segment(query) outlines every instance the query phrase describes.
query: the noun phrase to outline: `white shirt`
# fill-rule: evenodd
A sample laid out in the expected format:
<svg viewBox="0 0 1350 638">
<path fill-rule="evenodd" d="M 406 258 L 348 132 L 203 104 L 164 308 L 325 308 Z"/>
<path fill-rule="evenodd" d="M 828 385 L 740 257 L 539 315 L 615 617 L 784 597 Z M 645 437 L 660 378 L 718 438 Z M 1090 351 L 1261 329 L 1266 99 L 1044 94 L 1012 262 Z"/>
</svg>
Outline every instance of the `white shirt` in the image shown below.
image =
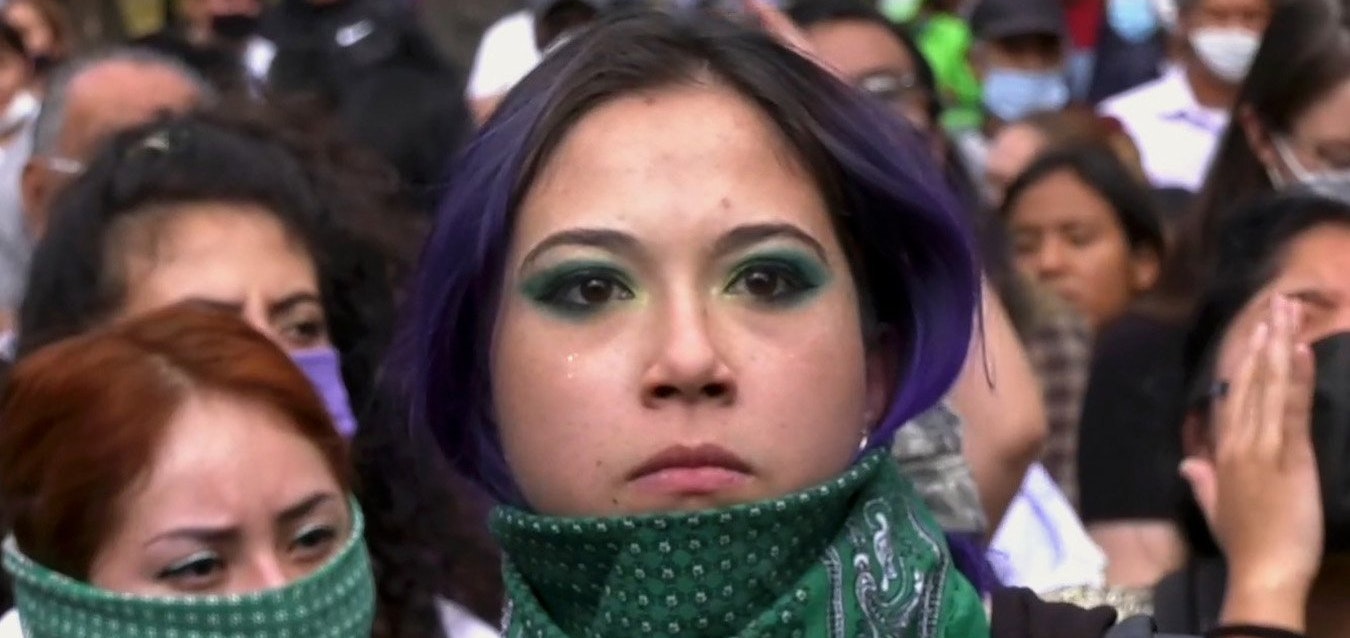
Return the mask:
<svg viewBox="0 0 1350 638">
<path fill-rule="evenodd" d="M 496 97 L 504 95 L 530 72 L 542 59 L 536 43 L 534 19 L 529 11 L 520 11 L 506 16 L 495 23 L 487 30 L 479 44 L 466 90 L 468 100 L 477 100 Z"/>
<path fill-rule="evenodd" d="M 442 599 L 437 602 L 445 637 L 454 638 L 500 638 L 500 634 L 492 628 L 456 603 Z M 1 634 L 0 638 L 7 638 Z"/>
<path fill-rule="evenodd" d="M 1207 108 L 1198 103 L 1181 67 L 1167 69 L 1161 78 L 1108 99 L 1099 106 L 1099 113 L 1119 119 L 1140 150 L 1146 175 L 1154 187 L 1179 187 L 1198 193 L 1203 184 L 1218 143 L 1228 124 L 1229 114 L 1226 110 Z"/>
<path fill-rule="evenodd" d="M 10 609 L 0 619 L 0 638 L 25 638 L 17 609 Z"/>
<path fill-rule="evenodd" d="M 1027 588 L 1042 594 L 1073 587 L 1099 587 L 1104 585 L 1107 560 L 1101 549 L 1091 540 L 1073 508 L 1042 466 L 1038 463 L 1029 469 L 1018 493 L 999 526 L 987 554 L 990 563 L 1003 585 Z"/>
</svg>

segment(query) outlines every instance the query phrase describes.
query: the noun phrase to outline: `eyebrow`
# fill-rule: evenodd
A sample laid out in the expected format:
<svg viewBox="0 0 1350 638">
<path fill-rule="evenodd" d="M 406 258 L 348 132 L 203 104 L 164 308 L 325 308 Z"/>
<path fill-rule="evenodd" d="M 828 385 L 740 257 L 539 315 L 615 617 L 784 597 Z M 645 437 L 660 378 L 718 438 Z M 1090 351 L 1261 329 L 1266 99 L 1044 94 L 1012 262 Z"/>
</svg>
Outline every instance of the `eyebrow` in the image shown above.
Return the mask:
<svg viewBox="0 0 1350 638">
<path fill-rule="evenodd" d="M 630 253 L 636 251 L 639 243 L 636 238 L 629 234 L 611 229 L 578 228 L 559 232 L 546 237 L 527 253 L 521 263 L 521 270 L 523 270 L 544 253 L 551 249 L 562 246 L 577 246 L 601 248 L 618 253 Z"/>
<path fill-rule="evenodd" d="M 177 528 L 153 537 L 144 544 L 148 545 L 165 540 L 185 539 L 213 545 L 222 544 L 236 540 L 241 532 L 237 526 L 227 526 L 225 527 L 189 527 Z M 277 524 L 284 527 L 292 525 L 312 513 L 321 506 L 337 499 L 332 493 L 315 493 L 305 498 L 298 503 L 285 509 L 276 515 L 275 520 Z"/>
<path fill-rule="evenodd" d="M 1290 298 L 1307 303 L 1323 306 L 1335 305 L 1335 295 L 1328 292 L 1324 289 L 1313 286 L 1304 286 L 1286 291 L 1280 294 Z"/>
<path fill-rule="evenodd" d="M 291 294 L 269 305 L 267 311 L 268 317 L 272 319 L 291 311 L 296 307 L 307 303 L 322 304 L 321 299 L 316 293 L 305 291 L 299 291 Z M 242 314 L 245 305 L 240 302 L 224 301 L 201 297 L 193 297 L 185 300 L 184 303 L 214 311 L 237 315 Z"/>
<path fill-rule="evenodd" d="M 766 223 L 739 226 L 731 230 L 716 241 L 713 249 L 715 254 L 722 255 L 771 239 L 784 238 L 794 240 L 806 245 L 826 264 L 830 263 L 824 246 L 808 233 L 791 224 L 783 223 Z"/>
<path fill-rule="evenodd" d="M 289 526 L 308 516 L 321 506 L 335 500 L 335 496 L 330 493 L 316 493 L 306 498 L 297 504 L 286 509 L 277 515 L 276 520 L 281 526 Z"/>
<path fill-rule="evenodd" d="M 269 318 L 274 318 L 287 313 L 304 304 L 311 303 L 322 306 L 320 297 L 316 293 L 305 291 L 290 294 L 284 298 L 269 305 L 268 310 Z"/>
<path fill-rule="evenodd" d="M 519 268 L 523 270 L 544 253 L 553 248 L 567 245 L 595 247 L 618 253 L 634 253 L 639 251 L 640 242 L 632 235 L 619 231 L 608 229 L 579 228 L 564 231 L 548 236 L 527 253 Z M 806 245 L 826 264 L 830 263 L 823 245 L 808 233 L 791 224 L 783 223 L 764 223 L 738 226 L 720 237 L 713 245 L 714 254 L 723 255 L 769 239 L 786 238 L 795 240 Z"/>
</svg>

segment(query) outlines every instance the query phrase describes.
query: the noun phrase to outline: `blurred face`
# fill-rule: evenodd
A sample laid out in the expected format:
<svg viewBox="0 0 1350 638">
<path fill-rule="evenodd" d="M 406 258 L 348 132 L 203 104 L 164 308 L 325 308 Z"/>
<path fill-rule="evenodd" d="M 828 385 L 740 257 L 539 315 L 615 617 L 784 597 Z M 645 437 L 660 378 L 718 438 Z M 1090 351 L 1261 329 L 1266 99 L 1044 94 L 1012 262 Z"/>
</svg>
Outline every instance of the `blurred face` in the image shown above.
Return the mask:
<svg viewBox="0 0 1350 638">
<path fill-rule="evenodd" d="M 983 43 L 977 49 L 975 69 L 981 75 L 991 69 L 1003 69 L 1030 72 L 1046 72 L 1062 70 L 1065 60 L 1064 43 L 1060 37 L 1048 34 L 1034 34 L 1003 38 Z"/>
<path fill-rule="evenodd" d="M 64 53 L 55 38 L 55 34 L 52 27 L 32 4 L 22 1 L 9 3 L 3 10 L 3 19 L 16 29 L 22 37 L 29 56 L 36 57 L 40 55 L 55 56 Z"/>
<path fill-rule="evenodd" d="M 218 204 L 182 205 L 171 211 L 141 213 L 145 215 L 162 215 L 163 219 L 132 222 L 154 227 L 149 232 L 124 232 L 126 294 L 122 315 L 127 318 L 183 301 L 194 301 L 241 315 L 244 319 L 283 348 L 292 351 L 328 346 L 329 341 L 316 270 L 310 254 L 266 211 L 246 206 Z"/>
<path fill-rule="evenodd" d="M 1181 26 L 1187 34 L 1197 29 L 1208 28 L 1240 28 L 1256 33 L 1263 33 L 1273 13 L 1272 1 L 1268 0 L 1195 0 L 1194 7 L 1180 15 Z"/>
<path fill-rule="evenodd" d="M 930 97 L 919 83 L 916 71 L 916 63 L 896 35 L 888 28 L 866 20 L 836 20 L 815 25 L 807 29 L 806 33 L 818 57 L 854 86 L 883 100 L 920 130 L 931 131 L 936 127 L 929 113 Z"/>
<path fill-rule="evenodd" d="M 1286 159 L 1291 159 L 1307 172 L 1350 171 L 1350 80 L 1346 80 L 1335 87 L 1292 122 L 1291 130 L 1283 140 L 1290 158 L 1282 157 L 1270 138 L 1259 131 L 1259 126 L 1249 118 L 1244 118 L 1244 126 L 1261 162 L 1292 182 L 1297 178 Z"/>
<path fill-rule="evenodd" d="M 352 521 L 344 493 L 318 449 L 295 431 L 293 423 L 265 405 L 225 395 L 202 394 L 184 404 L 173 419 L 148 474 L 127 493 L 120 527 L 113 529 L 93 561 L 89 576 L 91 584 L 107 590 L 142 595 L 235 594 L 276 588 L 310 575 L 340 550 L 351 533 Z"/>
<path fill-rule="evenodd" d="M 1094 327 L 1099 327 L 1122 314 L 1134 296 L 1152 286 L 1159 270 L 1158 256 L 1150 252 L 1133 253 L 1124 228 L 1111 205 L 1094 190 L 1069 171 L 1061 171 L 1048 176 L 1025 190 L 1009 210 L 1009 226 L 1013 238 L 1016 266 L 1029 278 L 1042 282 L 1079 310 Z"/>
<path fill-rule="evenodd" d="M 176 5 L 178 14 L 181 20 L 195 28 L 205 28 L 209 26 L 211 15 L 211 7 L 215 0 L 178 0 Z"/>
<path fill-rule="evenodd" d="M 1240 367 L 1247 343 L 1246 337 L 1266 315 L 1273 295 L 1283 295 L 1299 302 L 1303 315 L 1303 327 L 1298 340 L 1310 344 L 1337 333 L 1350 331 L 1350 281 L 1343 275 L 1350 270 L 1350 227 L 1342 224 L 1324 224 L 1310 229 L 1290 242 L 1286 248 L 1275 278 L 1248 302 L 1224 332 L 1215 366 L 1215 380 L 1234 379 Z M 1201 443 L 1203 452 L 1210 452 L 1207 442 Z M 1210 413 L 1215 409 L 1212 403 Z"/>
<path fill-rule="evenodd" d="M 200 0 L 205 3 L 208 16 L 227 15 L 251 15 L 255 16 L 261 14 L 262 6 L 260 0 Z"/>
<path fill-rule="evenodd" d="M 1047 143 L 1045 136 L 1032 126 L 1012 124 L 1003 128 L 995 136 L 991 142 L 986 160 L 986 182 L 993 202 L 1001 202 L 1005 191 L 1015 178 L 1025 170 L 1045 147 Z"/>
<path fill-rule="evenodd" d="M 24 168 L 21 183 L 24 213 L 30 235 L 39 240 L 45 232 L 49 206 L 56 193 L 75 176 L 69 167 L 60 167 L 57 162 L 81 164 L 89 159 L 104 140 L 119 132 L 153 120 L 165 113 L 183 113 L 197 106 L 203 97 L 199 89 L 179 72 L 161 65 L 115 61 L 111 61 L 89 68 L 72 80 L 68 91 L 66 119 L 58 137 L 54 157 L 33 156 Z"/>
<path fill-rule="evenodd" d="M 780 496 L 824 482 L 845 470 L 883 410 L 890 390 L 882 358 L 865 350 L 855 284 L 822 196 L 767 117 L 737 94 L 717 85 L 678 86 L 614 99 L 584 116 L 566 136 L 523 200 L 509 252 L 491 356 L 495 414 L 512 474 L 532 508 L 554 515 L 611 515 L 710 508 Z"/>
</svg>

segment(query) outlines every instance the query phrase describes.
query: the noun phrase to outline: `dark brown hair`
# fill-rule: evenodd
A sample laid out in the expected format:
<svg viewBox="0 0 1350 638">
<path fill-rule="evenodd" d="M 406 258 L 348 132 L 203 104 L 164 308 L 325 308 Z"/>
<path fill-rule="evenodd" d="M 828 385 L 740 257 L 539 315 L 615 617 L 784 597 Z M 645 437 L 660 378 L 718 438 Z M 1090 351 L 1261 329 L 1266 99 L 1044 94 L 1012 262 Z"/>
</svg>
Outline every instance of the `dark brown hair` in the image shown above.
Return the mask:
<svg viewBox="0 0 1350 638">
<path fill-rule="evenodd" d="M 44 348 L 18 363 L 0 399 L 0 496 L 19 546 L 36 561 L 74 578 L 85 579 L 91 563 L 108 535 L 120 524 L 120 514 L 128 488 L 148 471 L 176 411 L 191 397 L 205 391 L 261 403 L 285 416 L 297 432 L 318 448 L 339 484 L 349 492 L 352 484 L 345 441 L 335 429 L 320 397 L 284 352 L 236 316 L 186 305 L 178 305 Z"/>
</svg>

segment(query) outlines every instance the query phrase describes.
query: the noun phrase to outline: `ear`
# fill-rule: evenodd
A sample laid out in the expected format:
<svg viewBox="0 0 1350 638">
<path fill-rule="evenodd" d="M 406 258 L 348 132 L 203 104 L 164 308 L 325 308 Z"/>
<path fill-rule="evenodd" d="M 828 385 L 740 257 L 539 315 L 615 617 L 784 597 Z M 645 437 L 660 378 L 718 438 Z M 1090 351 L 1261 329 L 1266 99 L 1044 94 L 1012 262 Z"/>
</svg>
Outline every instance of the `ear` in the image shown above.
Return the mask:
<svg viewBox="0 0 1350 638">
<path fill-rule="evenodd" d="M 1130 262 L 1130 271 L 1131 283 L 1135 292 L 1142 292 L 1151 289 L 1160 276 L 1162 266 L 1161 257 L 1156 250 L 1149 248 L 1140 248 L 1133 251 Z"/>
<path fill-rule="evenodd" d="M 47 224 L 47 211 L 50 197 L 49 174 L 47 168 L 30 159 L 25 166 L 22 173 L 20 183 L 21 204 L 29 237 L 35 241 L 40 240 L 45 233 Z"/>
<path fill-rule="evenodd" d="M 888 411 L 899 378 L 900 356 L 900 347 L 893 328 L 884 324 L 878 328 L 867 345 L 866 367 L 865 426 L 870 431 L 876 428 Z"/>
<path fill-rule="evenodd" d="M 1195 501 L 1211 529 L 1214 527 L 1215 514 L 1217 510 L 1217 480 L 1216 469 L 1212 460 L 1208 458 L 1196 457 L 1188 457 L 1181 464 L 1179 471 L 1191 488 Z"/>
<path fill-rule="evenodd" d="M 1238 122 L 1249 146 L 1260 163 L 1269 169 L 1277 171 L 1283 174 L 1284 170 L 1271 136 L 1249 105 L 1242 105 L 1237 109 Z"/>
<path fill-rule="evenodd" d="M 1182 452 L 1185 457 L 1210 458 L 1213 454 L 1206 431 L 1205 417 L 1199 410 L 1189 410 L 1184 418 L 1181 431 L 1182 445 Z"/>
</svg>

